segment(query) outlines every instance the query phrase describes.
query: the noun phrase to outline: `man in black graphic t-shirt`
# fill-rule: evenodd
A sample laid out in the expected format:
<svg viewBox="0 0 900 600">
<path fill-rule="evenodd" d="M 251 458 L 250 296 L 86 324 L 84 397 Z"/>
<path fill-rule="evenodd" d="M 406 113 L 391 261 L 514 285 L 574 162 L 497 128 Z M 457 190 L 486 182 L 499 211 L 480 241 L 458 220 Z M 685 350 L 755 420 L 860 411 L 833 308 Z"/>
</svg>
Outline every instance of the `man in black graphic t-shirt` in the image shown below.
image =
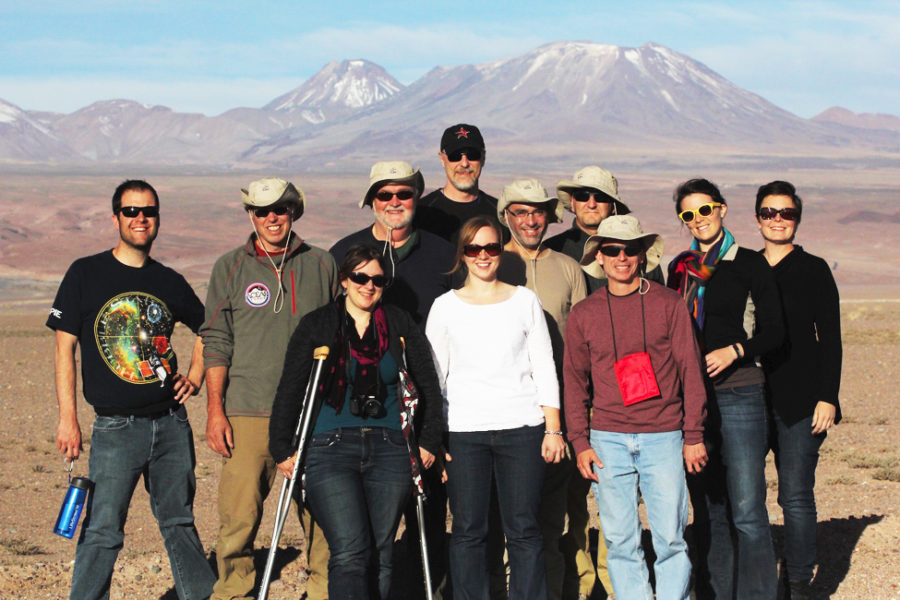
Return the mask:
<svg viewBox="0 0 900 600">
<path fill-rule="evenodd" d="M 56 332 L 55 368 L 59 418 L 57 446 L 69 461 L 78 458 L 83 446 L 76 408 L 75 348 L 81 346 L 83 394 L 96 413 L 91 440 L 90 477 L 94 484 L 90 513 L 86 516 L 77 547 L 70 598 L 80 600 L 108 597 L 114 563 L 123 544 L 125 516 L 136 484 L 142 475 L 167 549 L 179 598 L 208 598 L 214 581 L 195 527 L 192 507 L 195 489 L 193 439 L 184 403 L 202 384 L 202 344 L 197 337 L 187 376 L 180 374 L 170 339 L 175 322 L 179 320 L 196 333 L 204 319 L 204 307 L 183 277 L 148 256 L 159 227 L 159 202 L 157 192 L 143 180 L 124 181 L 112 195 L 113 223 L 120 237 L 115 249 L 76 260 L 64 276 L 46 324 Z"/>
</svg>

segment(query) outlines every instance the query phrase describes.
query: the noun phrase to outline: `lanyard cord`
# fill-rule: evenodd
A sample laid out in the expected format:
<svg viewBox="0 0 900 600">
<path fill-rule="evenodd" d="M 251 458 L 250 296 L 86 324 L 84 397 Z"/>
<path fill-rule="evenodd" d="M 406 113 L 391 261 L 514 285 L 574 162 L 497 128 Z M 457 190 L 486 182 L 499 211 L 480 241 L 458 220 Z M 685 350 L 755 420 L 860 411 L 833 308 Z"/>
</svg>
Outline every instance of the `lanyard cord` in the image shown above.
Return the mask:
<svg viewBox="0 0 900 600">
<path fill-rule="evenodd" d="M 614 321 L 611 306 L 610 298 L 611 294 L 609 292 L 607 287 L 606 292 L 607 305 L 609 314 L 615 361 L 618 362 L 618 358 L 615 334 L 614 325 Z M 643 336 L 643 344 L 644 352 L 647 353 L 646 336 L 646 325 L 644 307 L 644 301 L 643 294 L 639 294 L 641 302 Z"/>
</svg>

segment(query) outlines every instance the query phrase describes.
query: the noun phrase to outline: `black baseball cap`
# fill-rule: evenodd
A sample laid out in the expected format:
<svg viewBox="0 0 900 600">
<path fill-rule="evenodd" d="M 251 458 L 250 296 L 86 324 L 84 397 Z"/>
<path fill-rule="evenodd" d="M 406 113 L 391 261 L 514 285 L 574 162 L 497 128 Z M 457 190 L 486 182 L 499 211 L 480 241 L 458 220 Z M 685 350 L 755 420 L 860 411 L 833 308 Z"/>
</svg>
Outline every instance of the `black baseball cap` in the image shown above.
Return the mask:
<svg viewBox="0 0 900 600">
<path fill-rule="evenodd" d="M 484 150 L 485 146 L 483 138 L 477 126 L 460 123 L 447 128 L 444 132 L 441 139 L 441 150 L 448 153 L 465 148 L 474 148 Z"/>
</svg>

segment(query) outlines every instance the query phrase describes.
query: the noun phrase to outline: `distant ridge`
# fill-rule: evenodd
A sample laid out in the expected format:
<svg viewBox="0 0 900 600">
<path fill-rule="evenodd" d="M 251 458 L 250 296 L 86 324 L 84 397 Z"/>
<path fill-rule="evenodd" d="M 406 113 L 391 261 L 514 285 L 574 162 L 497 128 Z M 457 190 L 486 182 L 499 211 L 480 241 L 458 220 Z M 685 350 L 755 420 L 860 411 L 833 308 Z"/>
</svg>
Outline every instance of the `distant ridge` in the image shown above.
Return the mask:
<svg viewBox="0 0 900 600">
<path fill-rule="evenodd" d="M 555 42 L 516 57 L 476 64 L 436 68 L 406 87 L 379 66 L 361 58 L 330 63 L 303 84 L 259 108 L 236 108 L 213 117 L 125 100 L 102 100 L 68 115 L 30 113 L 0 100 L 0 165 L 147 165 L 170 168 L 335 170 L 370 163 L 376 155 L 418 160 L 437 152 L 437 141 L 445 125 L 461 121 L 477 123 L 486 137 L 491 162 L 517 168 L 554 161 L 569 163 L 574 157 L 597 156 L 648 164 L 676 161 L 694 162 L 700 154 L 709 162 L 737 166 L 748 161 L 825 165 L 851 148 L 859 161 L 900 162 L 900 118 L 887 115 L 854 115 L 833 109 L 811 120 L 800 118 L 737 86 L 694 59 L 652 42 L 633 49 L 592 42 Z"/>
</svg>

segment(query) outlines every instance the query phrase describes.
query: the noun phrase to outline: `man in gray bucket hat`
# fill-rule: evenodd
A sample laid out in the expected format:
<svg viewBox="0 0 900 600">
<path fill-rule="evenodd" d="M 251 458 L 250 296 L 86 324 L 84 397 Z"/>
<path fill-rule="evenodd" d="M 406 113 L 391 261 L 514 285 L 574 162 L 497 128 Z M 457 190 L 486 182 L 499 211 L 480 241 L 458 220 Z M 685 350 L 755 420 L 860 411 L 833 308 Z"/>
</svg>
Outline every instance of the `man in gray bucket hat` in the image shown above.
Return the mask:
<svg viewBox="0 0 900 600">
<path fill-rule="evenodd" d="M 384 290 L 383 302 L 397 305 L 409 312 L 423 331 L 432 304 L 436 298 L 452 288 L 452 279 L 449 273 L 455 261 L 455 248 L 445 239 L 415 226 L 414 219 L 425 182 L 421 173 L 408 162 L 395 160 L 376 162 L 370 170 L 369 185 L 359 204 L 360 208 L 371 207 L 374 219 L 372 224 L 339 240 L 330 250 L 339 264 L 351 247 L 360 244 L 376 247 L 383 255 L 389 281 Z M 445 546 L 446 530 L 446 493 L 441 480 L 441 468 L 432 467 L 423 473 L 428 499 L 425 505 L 426 537 L 428 542 L 431 573 L 436 585 L 443 582 L 447 570 Z M 413 495 L 405 512 L 408 541 L 416 545 L 419 538 Z M 409 547 L 412 555 L 418 557 L 418 552 Z M 422 573 L 419 569 L 411 569 L 409 573 Z"/>
<path fill-rule="evenodd" d="M 561 381 L 566 323 L 572 307 L 586 297 L 587 291 L 584 274 L 576 261 L 562 253 L 549 249 L 542 243 L 549 224 L 562 222 L 563 210 L 558 198 L 550 197 L 537 179 L 524 178 L 516 180 L 504 187 L 498 202 L 497 215 L 499 221 L 510 229 L 511 239 L 505 246 L 498 276 L 504 282 L 527 287 L 538 295 L 546 316 L 558 375 Z M 570 449 L 561 462 L 547 464 L 544 484 L 541 491 L 540 526 L 544 542 L 548 596 L 550 600 L 564 598 L 564 579 L 568 564 L 573 565 L 576 560 L 574 547 L 561 545 L 567 517 L 575 523 L 574 513 L 583 514 L 587 523 L 587 491 L 576 476 Z M 580 498 L 570 498 L 569 487 L 573 482 L 581 489 Z"/>
<path fill-rule="evenodd" d="M 253 543 L 262 518 L 263 504 L 275 479 L 276 467 L 268 449 L 268 434 L 271 411 L 289 340 L 301 317 L 335 298 L 339 287 L 336 266 L 332 256 L 322 249 L 308 245 L 292 229 L 305 210 L 305 196 L 299 188 L 281 178 L 263 178 L 241 190 L 243 206 L 254 229 L 246 243 L 220 257 L 213 266 L 206 304 L 206 320 L 202 327 L 208 403 L 207 446 L 224 457 L 219 489 L 220 535 L 216 551 L 219 577 L 211 599 L 220 600 L 250 597 L 255 584 Z M 326 597 L 328 549 L 323 536 L 304 510 L 303 523 L 306 534 L 309 571 L 308 598 L 316 600 Z"/>
<path fill-rule="evenodd" d="M 335 243 L 329 250 L 339 264 L 350 247 L 359 244 L 370 245 L 380 250 L 385 257 L 386 273 L 390 282 L 384 293 L 384 302 L 398 305 L 411 314 L 422 329 L 434 299 L 451 288 L 450 270 L 455 259 L 455 250 L 450 243 L 431 233 L 419 229 L 413 224 L 418 202 L 424 188 L 424 179 L 419 171 L 406 161 L 382 161 L 374 164 L 370 172 L 368 189 L 359 202 L 359 208 L 371 207 L 374 218 L 373 224 L 347 236 Z"/>
<path fill-rule="evenodd" d="M 654 564 L 657 598 L 688 598 L 691 567 L 683 534 L 688 520 L 688 495 L 685 472 L 700 473 L 708 461 L 703 439 L 706 398 L 699 348 L 695 339 L 692 321 L 678 293 L 642 277 L 643 268 L 659 263 L 664 246 L 660 235 L 644 232 L 636 218 L 628 214 L 606 217 L 585 245 L 581 264 L 591 275 L 605 274 L 608 284 L 572 309 L 567 326 L 564 369 L 565 395 L 565 417 L 580 476 L 593 482 L 604 537 L 608 550 L 608 566 L 615 595 L 621 598 L 654 598 L 641 546 L 641 528 L 638 513 L 639 492 L 646 506 L 656 559 Z"/>
<path fill-rule="evenodd" d="M 602 221 L 612 215 L 625 215 L 631 212 L 619 196 L 617 179 L 611 172 L 598 166 L 587 166 L 576 172 L 571 180 L 560 180 L 557 185 L 557 194 L 562 205 L 575 215 L 571 228 L 547 240 L 546 245 L 550 248 L 563 253 L 577 260 L 581 259 L 585 243 L 590 235 L 594 234 Z M 589 294 L 605 285 L 605 277 L 598 278 L 588 275 L 587 280 Z M 647 278 L 662 284 L 664 280 L 662 269 L 657 266 L 646 273 Z"/>
</svg>

